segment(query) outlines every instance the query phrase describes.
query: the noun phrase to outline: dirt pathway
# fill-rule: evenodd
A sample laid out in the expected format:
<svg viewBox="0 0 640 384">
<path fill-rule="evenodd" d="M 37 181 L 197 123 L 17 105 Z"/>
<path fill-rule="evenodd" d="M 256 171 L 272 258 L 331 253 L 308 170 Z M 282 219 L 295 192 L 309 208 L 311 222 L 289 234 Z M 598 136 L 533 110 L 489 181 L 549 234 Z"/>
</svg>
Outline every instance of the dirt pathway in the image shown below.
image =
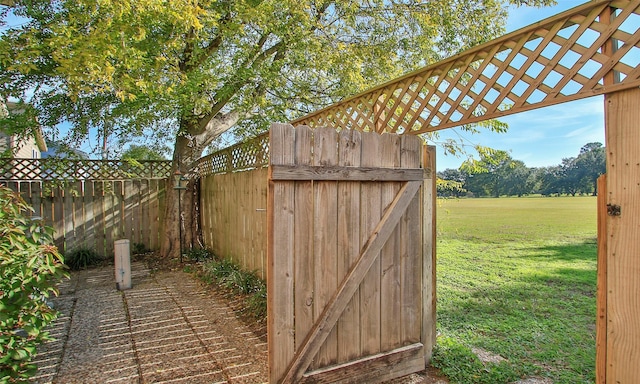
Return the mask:
<svg viewBox="0 0 640 384">
<path fill-rule="evenodd" d="M 115 289 L 112 266 L 74 273 L 71 280 L 62 284 L 60 297 L 55 300 L 55 305 L 62 314 L 53 326 L 51 334 L 58 340 L 44 345 L 36 360 L 39 370 L 35 383 L 262 383 L 267 381 L 266 344 L 262 335 L 257 335 L 236 318 L 232 310 L 226 303 L 210 293 L 194 277 L 182 272 L 160 272 L 152 274 L 140 262 L 132 265 L 133 289 L 121 292 Z"/>
</svg>

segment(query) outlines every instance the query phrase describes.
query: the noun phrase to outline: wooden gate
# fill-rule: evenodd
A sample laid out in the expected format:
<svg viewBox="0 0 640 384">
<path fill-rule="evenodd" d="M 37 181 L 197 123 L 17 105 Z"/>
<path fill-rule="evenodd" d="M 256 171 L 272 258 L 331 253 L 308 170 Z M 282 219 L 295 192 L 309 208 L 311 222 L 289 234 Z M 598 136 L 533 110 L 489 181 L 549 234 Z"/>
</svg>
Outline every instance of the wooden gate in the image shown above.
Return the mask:
<svg viewBox="0 0 640 384">
<path fill-rule="evenodd" d="M 271 128 L 268 206 L 268 331 L 270 382 L 379 382 L 422 370 L 430 358 L 435 336 L 435 289 L 433 251 L 434 151 L 423 146 L 419 137 L 371 133 L 323 128 L 313 129 L 275 123 Z"/>
</svg>

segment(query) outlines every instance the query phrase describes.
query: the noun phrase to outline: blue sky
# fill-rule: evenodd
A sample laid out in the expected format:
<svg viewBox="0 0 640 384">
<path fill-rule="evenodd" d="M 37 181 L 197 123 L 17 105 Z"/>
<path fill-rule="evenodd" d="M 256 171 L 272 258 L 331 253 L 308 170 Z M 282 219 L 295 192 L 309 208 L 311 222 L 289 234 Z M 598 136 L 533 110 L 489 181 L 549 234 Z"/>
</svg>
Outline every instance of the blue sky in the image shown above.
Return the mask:
<svg viewBox="0 0 640 384">
<path fill-rule="evenodd" d="M 581 147 L 588 142 L 600 142 L 604 144 L 604 103 L 602 95 L 590 98 L 508 116 L 499 120 L 509 124 L 509 132 L 500 134 L 489 132 L 475 134 L 446 131 L 441 132 L 441 137 L 457 137 L 462 134 L 468 144 L 478 144 L 496 149 L 509 151 L 513 159 L 522 160 L 528 167 L 538 167 L 556 165 L 564 158 L 577 156 Z M 588 0 L 558 0 L 558 5 L 539 9 L 527 7 L 513 8 L 508 19 L 507 32 L 511 32 L 586 2 Z M 442 149 L 437 147 L 437 170 L 441 171 L 447 168 L 458 168 L 467 157 L 444 156 Z"/>
</svg>

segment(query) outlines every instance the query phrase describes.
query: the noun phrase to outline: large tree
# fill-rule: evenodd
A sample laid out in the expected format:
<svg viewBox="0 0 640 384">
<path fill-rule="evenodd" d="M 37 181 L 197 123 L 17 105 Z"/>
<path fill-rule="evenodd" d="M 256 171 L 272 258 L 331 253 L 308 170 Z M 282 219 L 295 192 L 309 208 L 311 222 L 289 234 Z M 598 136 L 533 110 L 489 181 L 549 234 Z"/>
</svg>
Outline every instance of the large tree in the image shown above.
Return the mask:
<svg viewBox="0 0 640 384">
<path fill-rule="evenodd" d="M 69 139 L 83 141 L 91 130 L 98 130 L 105 144 L 110 136 L 126 139 L 145 135 L 174 142 L 174 169 L 186 174 L 212 140 L 233 126 L 239 135 L 265 130 L 269 122 L 287 120 L 497 36 L 503 31 L 508 5 L 541 5 L 555 2 L 551 0 L 350 0 L 343 1 L 305 0 L 5 0 L 0 10 L 5 29 L 0 41 L 0 97 L 26 103 L 38 113 L 40 124 L 51 129 L 66 121 L 71 124 Z M 178 251 L 177 228 L 168 223 L 161 254 L 175 257 Z M 177 220 L 177 203 L 173 189 L 168 189 L 166 219 L 169 223 Z M 193 193 L 183 193 L 183 207 L 192 206 Z M 195 234 L 187 227 L 185 244 L 191 244 Z M 191 212 L 184 212 L 183 222 L 191 223 Z M 15 15 L 21 19 L 12 25 Z"/>
</svg>

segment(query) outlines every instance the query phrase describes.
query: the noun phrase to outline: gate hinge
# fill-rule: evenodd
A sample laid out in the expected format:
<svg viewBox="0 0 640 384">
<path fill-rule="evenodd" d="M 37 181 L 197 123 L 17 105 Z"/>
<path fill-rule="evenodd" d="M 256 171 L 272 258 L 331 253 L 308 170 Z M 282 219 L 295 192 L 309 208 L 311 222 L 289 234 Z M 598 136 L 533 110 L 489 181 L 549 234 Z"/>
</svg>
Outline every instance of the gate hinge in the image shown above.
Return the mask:
<svg viewBox="0 0 640 384">
<path fill-rule="evenodd" d="M 619 205 L 611 204 L 607 204 L 607 211 L 608 215 L 613 216 L 620 216 L 621 214 L 621 206 Z"/>
</svg>

